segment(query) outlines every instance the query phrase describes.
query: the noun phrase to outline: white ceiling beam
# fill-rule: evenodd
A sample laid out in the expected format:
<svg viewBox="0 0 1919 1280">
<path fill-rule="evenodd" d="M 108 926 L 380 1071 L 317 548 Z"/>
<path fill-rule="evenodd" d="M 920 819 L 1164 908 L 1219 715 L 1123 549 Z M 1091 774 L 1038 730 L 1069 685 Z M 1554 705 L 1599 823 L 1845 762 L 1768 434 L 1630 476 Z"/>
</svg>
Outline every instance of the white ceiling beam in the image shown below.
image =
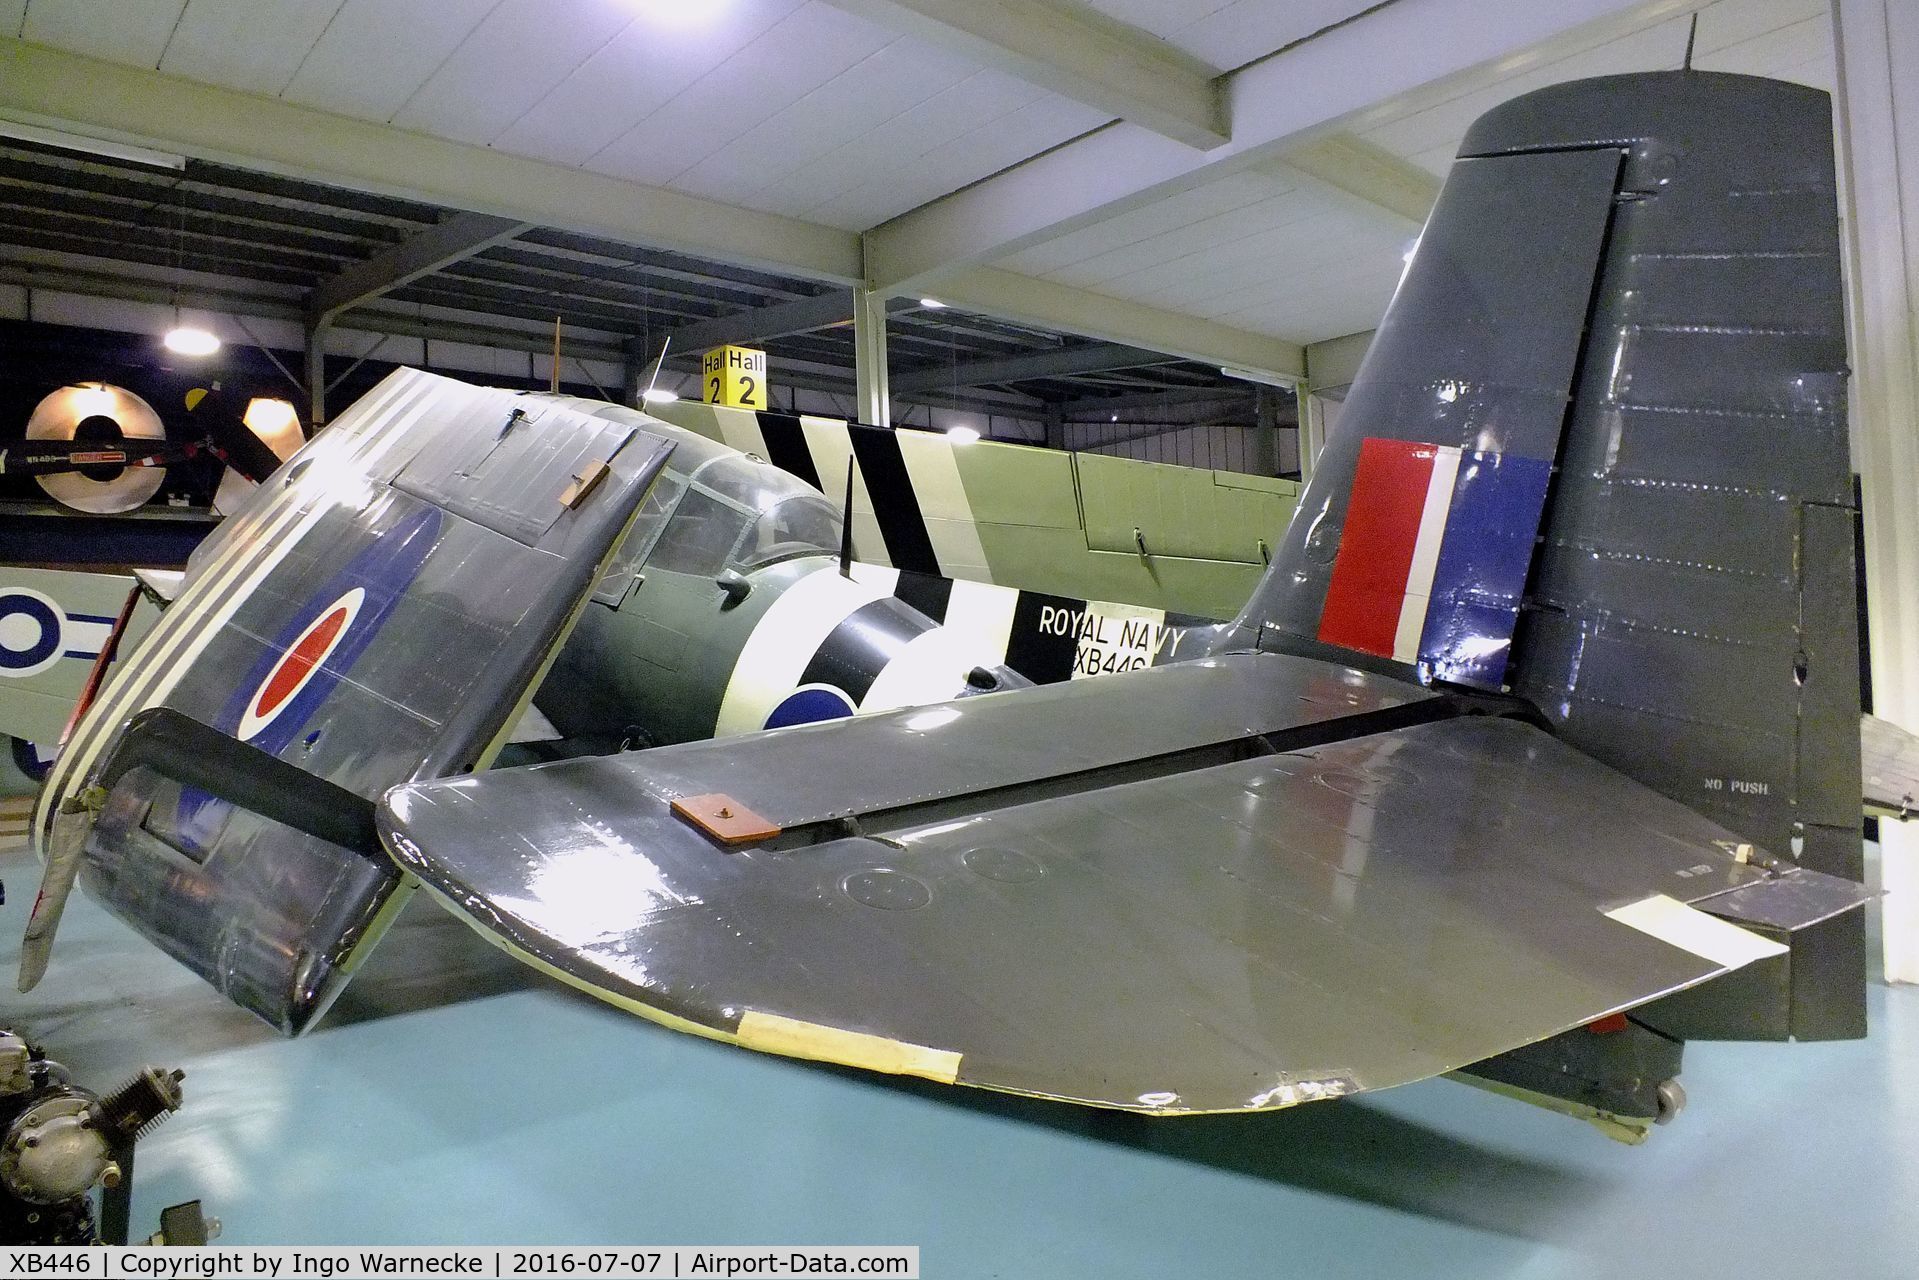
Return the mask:
<svg viewBox="0 0 1919 1280">
<path fill-rule="evenodd" d="M 0 37 L 0 115 L 22 122 L 153 146 L 194 157 L 530 223 L 846 284 L 863 279 L 859 237 L 853 233 L 476 146 L 463 144 L 34 45 Z"/>
<path fill-rule="evenodd" d="M 731 343 L 750 343 L 818 330 L 852 321 L 854 303 L 851 291 L 836 291 L 774 305 L 750 309 L 684 326 L 667 334 L 675 354 L 680 357 L 695 356 L 713 347 Z"/>
<path fill-rule="evenodd" d="M 942 281 L 940 297 L 949 305 L 988 315 L 1163 353 L 1170 356 L 1271 374 L 1287 380 L 1302 380 L 1305 374 L 1304 349 L 1296 344 L 1189 315 L 1169 311 L 999 269 L 980 267 L 950 274 Z"/>
<path fill-rule="evenodd" d="M 1595 41 L 1696 7 L 1696 0 L 1394 0 L 1224 78 L 1233 137 L 1226 145 L 1204 154 L 1122 120 L 883 224 L 866 234 L 868 274 L 876 286 L 904 293 L 939 283 L 945 273 L 1003 257 L 1123 212 L 1271 160 L 1336 130 L 1354 131 L 1428 97 L 1443 97 L 1459 78 L 1493 67 L 1503 74 L 1561 57 L 1572 44 Z"/>
<path fill-rule="evenodd" d="M 1049 0 L 829 0 L 835 6 L 959 54 L 1193 148 L 1210 149 L 1228 143 L 1231 133 L 1218 77 L 1204 64 L 1145 32 L 1104 17 L 1092 9 L 1071 10 Z"/>
<path fill-rule="evenodd" d="M 1438 176 L 1375 145 L 1346 133 L 1337 133 L 1285 151 L 1272 168 L 1303 178 L 1316 187 L 1356 202 L 1363 209 L 1417 229 L 1423 226 L 1437 199 L 1442 182 Z"/>
</svg>

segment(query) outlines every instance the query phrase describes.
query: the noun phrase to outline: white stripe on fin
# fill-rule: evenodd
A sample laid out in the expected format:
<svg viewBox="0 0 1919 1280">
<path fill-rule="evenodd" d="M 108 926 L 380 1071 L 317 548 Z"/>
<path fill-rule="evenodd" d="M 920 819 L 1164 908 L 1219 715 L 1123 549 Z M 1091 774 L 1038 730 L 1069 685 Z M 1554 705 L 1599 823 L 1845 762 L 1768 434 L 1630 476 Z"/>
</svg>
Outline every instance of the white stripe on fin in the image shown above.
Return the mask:
<svg viewBox="0 0 1919 1280">
<path fill-rule="evenodd" d="M 1417 661 L 1440 551 L 1460 463 L 1461 451 L 1457 446 L 1439 446 L 1436 451 L 1396 629 L 1393 657 L 1396 661 L 1412 663 Z"/>
</svg>

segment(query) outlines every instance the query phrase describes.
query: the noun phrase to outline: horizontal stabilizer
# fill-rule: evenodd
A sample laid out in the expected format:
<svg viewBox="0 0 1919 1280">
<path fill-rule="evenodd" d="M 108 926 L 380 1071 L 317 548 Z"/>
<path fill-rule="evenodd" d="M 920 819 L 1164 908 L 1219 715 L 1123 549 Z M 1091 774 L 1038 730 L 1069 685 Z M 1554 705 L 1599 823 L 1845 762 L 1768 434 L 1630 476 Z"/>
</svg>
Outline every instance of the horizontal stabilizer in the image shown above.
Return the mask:
<svg viewBox="0 0 1919 1280">
<path fill-rule="evenodd" d="M 1867 810 L 1904 821 L 1919 813 L 1919 737 L 1882 718 L 1868 714 L 1862 717 L 1861 737 L 1863 772 L 1863 796 Z"/>
<path fill-rule="evenodd" d="M 1036 1096 L 1160 1114 L 1259 1110 L 1405 1083 L 1465 1066 L 1697 983 L 1784 948 L 1688 904 L 1770 879 L 1723 829 L 1522 723 L 1481 717 L 1433 720 L 1448 704 L 1399 701 L 1411 687 L 1311 660 L 1270 656 L 1171 667 L 746 738 L 412 785 L 389 792 L 378 817 L 390 851 L 458 911 L 539 967 L 643 1017 L 752 1048 Z M 759 844 L 733 845 L 706 832 L 731 821 L 780 831 Z M 1191 750 L 1201 740 L 1236 743 L 1225 755 Z"/>
</svg>

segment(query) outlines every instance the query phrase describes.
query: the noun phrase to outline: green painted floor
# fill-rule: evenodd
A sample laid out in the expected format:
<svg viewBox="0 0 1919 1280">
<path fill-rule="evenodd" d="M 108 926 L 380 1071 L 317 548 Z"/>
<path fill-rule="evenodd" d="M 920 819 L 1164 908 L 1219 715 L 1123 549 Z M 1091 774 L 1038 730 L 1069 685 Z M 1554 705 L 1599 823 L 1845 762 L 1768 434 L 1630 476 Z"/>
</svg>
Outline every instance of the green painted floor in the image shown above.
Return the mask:
<svg viewBox="0 0 1919 1280">
<path fill-rule="evenodd" d="M 926 1277 L 1734 1277 L 1919 1276 L 1919 988 L 1872 988 L 1873 1035 L 1864 1042 L 1796 1046 L 1696 1045 L 1688 1051 L 1689 1110 L 1640 1149 L 1617 1146 L 1583 1125 L 1444 1081 L 1266 1116 L 1157 1122 L 877 1078 L 752 1054 L 660 1030 L 529 973 L 429 903 L 417 902 L 321 1028 L 296 1042 L 280 1040 L 84 900 L 73 904 L 49 978 L 30 998 L 10 994 L 18 938 L 39 868 L 24 853 L 0 856 L 9 902 L 0 912 L 1 1021 L 24 1027 L 87 1083 L 104 1088 L 145 1060 L 186 1067 L 188 1106 L 143 1144 L 137 1180 L 135 1229 L 150 1231 L 162 1205 L 199 1196 L 225 1224 L 224 1243 L 918 1243 Z"/>
</svg>

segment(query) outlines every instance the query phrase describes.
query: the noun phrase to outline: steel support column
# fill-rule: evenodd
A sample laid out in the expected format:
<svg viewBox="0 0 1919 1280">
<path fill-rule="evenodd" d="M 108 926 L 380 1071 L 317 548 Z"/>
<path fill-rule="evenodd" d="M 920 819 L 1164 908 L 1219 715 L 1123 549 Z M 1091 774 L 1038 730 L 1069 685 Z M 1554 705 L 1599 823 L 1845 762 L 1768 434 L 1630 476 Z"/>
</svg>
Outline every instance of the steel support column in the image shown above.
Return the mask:
<svg viewBox="0 0 1919 1280">
<path fill-rule="evenodd" d="M 890 426 L 890 401 L 886 331 L 887 301 L 885 295 L 862 289 L 856 292 L 854 300 L 854 325 L 857 417 L 860 421 L 880 426 Z"/>
<path fill-rule="evenodd" d="M 325 323 L 307 325 L 305 332 L 303 373 L 308 397 L 308 436 L 318 432 L 327 422 L 326 397 L 325 349 L 329 328 Z"/>
<path fill-rule="evenodd" d="M 1255 393 L 1255 429 L 1252 434 L 1247 464 L 1252 472 L 1264 476 L 1278 476 L 1280 469 L 1279 423 L 1279 388 L 1259 384 Z"/>
</svg>

